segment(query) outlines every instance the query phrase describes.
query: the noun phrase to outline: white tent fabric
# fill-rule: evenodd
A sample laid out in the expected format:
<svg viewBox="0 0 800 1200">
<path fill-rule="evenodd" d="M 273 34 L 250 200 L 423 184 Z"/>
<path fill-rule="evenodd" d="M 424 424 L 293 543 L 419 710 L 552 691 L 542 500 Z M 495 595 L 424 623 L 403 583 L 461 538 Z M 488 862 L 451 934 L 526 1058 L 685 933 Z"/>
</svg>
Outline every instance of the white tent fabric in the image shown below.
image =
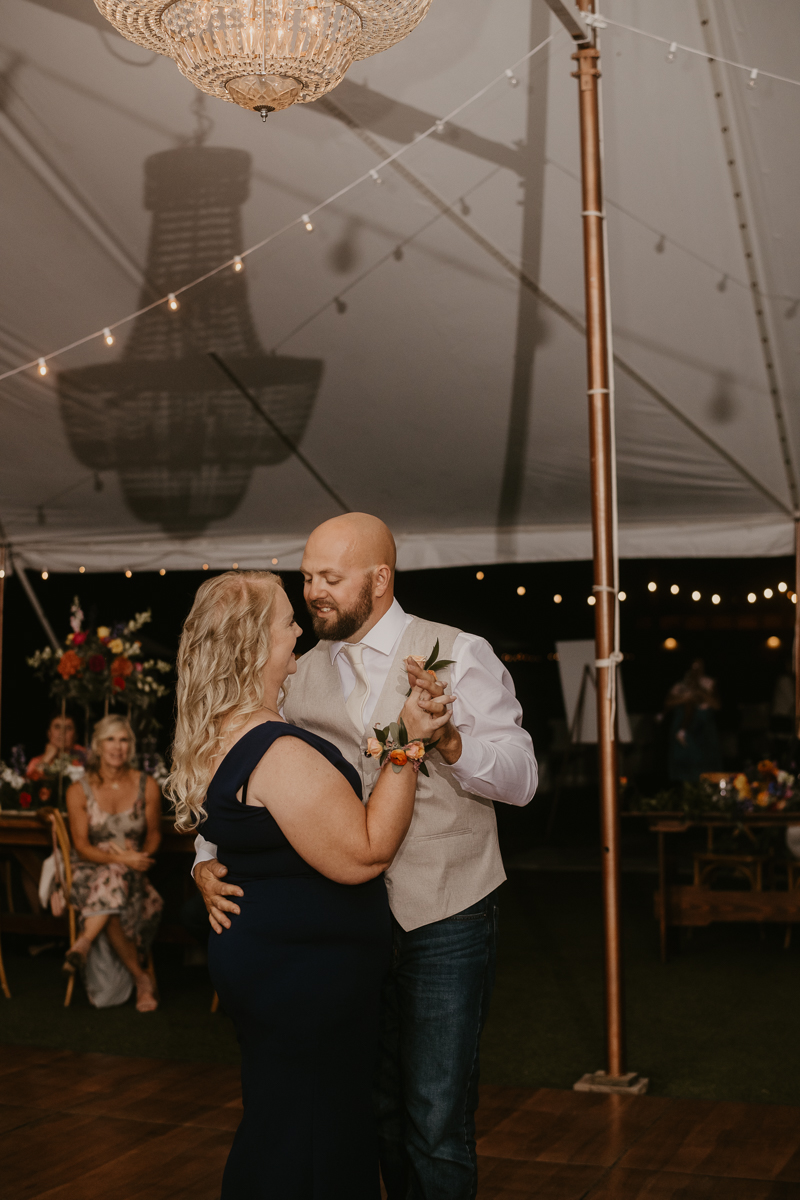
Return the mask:
<svg viewBox="0 0 800 1200">
<path fill-rule="evenodd" d="M 215 350 L 348 507 L 381 514 L 398 534 L 401 568 L 587 558 L 591 554 L 577 110 L 570 41 L 542 0 L 434 0 L 429 16 L 403 44 L 355 66 L 329 100 L 260 118 L 199 94 L 168 61 L 113 34 L 88 0 L 5 0 L 0 125 L 3 221 L 0 373 L 103 328 L 277 231 L 404 145 L 403 158 L 316 215 L 311 235 L 298 224 L 247 259 L 244 273 L 226 272 L 183 294 L 176 314 L 161 307 L 118 330 L 112 348 L 99 339 L 50 361 L 45 378 L 30 369 L 1 382 L 0 519 L 16 555 L 37 570 L 129 570 L 269 565 L 296 568 L 308 529 L 341 509 L 207 355 Z M 798 501 L 800 245 L 796 229 L 800 88 L 693 56 L 612 24 L 601 33 L 607 209 L 615 351 L 621 554 L 623 557 L 791 554 Z M 800 79 L 800 6 L 789 0 L 605 0 L 608 18 L 764 71 Z M 413 144 L 418 135 L 552 33 L 554 39 L 517 72 L 521 86 L 499 82 L 439 133 Z"/>
</svg>

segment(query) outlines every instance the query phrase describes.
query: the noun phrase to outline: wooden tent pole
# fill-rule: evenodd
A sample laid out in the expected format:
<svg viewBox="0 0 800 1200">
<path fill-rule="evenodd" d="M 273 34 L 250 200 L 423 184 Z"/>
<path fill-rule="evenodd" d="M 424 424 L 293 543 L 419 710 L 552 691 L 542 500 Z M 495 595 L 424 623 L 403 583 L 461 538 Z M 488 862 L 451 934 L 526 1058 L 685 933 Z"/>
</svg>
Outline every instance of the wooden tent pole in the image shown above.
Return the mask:
<svg viewBox="0 0 800 1200">
<path fill-rule="evenodd" d="M 621 938 L 620 854 L 620 826 L 618 804 L 618 773 L 614 694 L 616 664 L 610 660 L 615 648 L 615 617 L 616 595 L 614 544 L 615 513 L 614 509 L 611 369 L 608 340 L 599 95 L 599 51 L 595 45 L 582 45 L 573 56 L 578 66 L 581 157 L 590 448 L 597 678 L 596 691 L 602 845 L 603 910 L 605 941 L 605 985 L 607 1057 L 606 1075 L 618 1079 L 626 1073 Z M 581 10 L 594 12 L 593 0 L 581 0 Z"/>
<path fill-rule="evenodd" d="M 796 737 L 800 737 L 800 518 L 795 518 L 795 612 L 793 658 L 795 681 L 795 721 L 794 728 Z"/>
<path fill-rule="evenodd" d="M 6 566 L 6 547 L 4 543 L 0 545 L 0 732 L 1 730 L 2 694 L 2 663 L 3 643 L 4 621 L 4 598 Z M 0 743 L 0 757 L 2 757 L 1 742 Z"/>
</svg>

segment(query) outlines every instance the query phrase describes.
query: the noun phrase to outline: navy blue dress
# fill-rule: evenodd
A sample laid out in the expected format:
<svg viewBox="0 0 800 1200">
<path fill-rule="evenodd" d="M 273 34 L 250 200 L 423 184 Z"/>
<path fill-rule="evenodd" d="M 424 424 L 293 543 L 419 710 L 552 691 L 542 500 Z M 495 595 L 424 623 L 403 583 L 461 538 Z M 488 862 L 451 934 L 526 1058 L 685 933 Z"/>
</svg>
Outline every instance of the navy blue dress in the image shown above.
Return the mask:
<svg viewBox="0 0 800 1200">
<path fill-rule="evenodd" d="M 221 1200 L 378 1200 L 380 1195 L 376 1130 L 371 1092 L 378 1039 L 380 989 L 389 965 L 391 941 L 389 906 L 383 876 L 353 887 L 331 881 L 312 868 L 294 850 L 267 809 L 237 801 L 238 793 L 268 749 L 279 736 L 296 736 L 316 749 L 340 772 L 361 798 L 360 776 L 330 742 L 292 725 L 269 721 L 244 734 L 219 765 L 207 792 L 204 836 L 218 845 L 218 859 L 228 867 L 227 881 L 242 886 L 241 915 L 231 917 L 231 928 L 209 938 L 209 968 L 224 1010 L 234 1021 L 241 1049 L 244 1111 L 224 1173 Z"/>
</svg>

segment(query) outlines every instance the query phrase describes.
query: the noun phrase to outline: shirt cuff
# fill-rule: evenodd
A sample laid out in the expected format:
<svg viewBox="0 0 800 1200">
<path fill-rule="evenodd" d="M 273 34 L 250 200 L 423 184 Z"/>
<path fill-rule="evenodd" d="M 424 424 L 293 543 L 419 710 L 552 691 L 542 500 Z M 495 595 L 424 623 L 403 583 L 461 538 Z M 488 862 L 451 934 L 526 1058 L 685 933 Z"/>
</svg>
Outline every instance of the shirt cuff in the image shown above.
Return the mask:
<svg viewBox="0 0 800 1200">
<path fill-rule="evenodd" d="M 191 870 L 192 878 L 196 868 L 201 862 L 214 860 L 217 856 L 217 846 L 203 838 L 199 833 L 195 839 L 194 847 L 196 854 Z"/>
<path fill-rule="evenodd" d="M 460 784 L 468 791 L 474 790 L 470 785 L 476 780 L 482 764 L 483 754 L 483 748 L 479 739 L 461 733 L 462 750 L 458 761 L 450 766 L 450 770 Z"/>
</svg>

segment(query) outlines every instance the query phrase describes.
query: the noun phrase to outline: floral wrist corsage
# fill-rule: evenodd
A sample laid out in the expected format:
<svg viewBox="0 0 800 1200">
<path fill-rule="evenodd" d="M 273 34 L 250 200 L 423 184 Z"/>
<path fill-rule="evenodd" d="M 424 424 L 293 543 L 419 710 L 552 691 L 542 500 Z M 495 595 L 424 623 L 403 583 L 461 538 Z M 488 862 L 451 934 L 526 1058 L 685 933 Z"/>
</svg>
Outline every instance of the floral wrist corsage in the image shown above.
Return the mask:
<svg viewBox="0 0 800 1200">
<path fill-rule="evenodd" d="M 399 772 L 406 763 L 411 763 L 416 773 L 420 771 L 426 776 L 430 775 L 424 762 L 428 753 L 435 745 L 435 741 L 409 740 L 404 721 L 392 722 L 385 729 L 374 728 L 375 736 L 368 739 L 365 756 L 378 759 L 381 768 L 386 761 L 390 761 L 394 772 Z"/>
</svg>

